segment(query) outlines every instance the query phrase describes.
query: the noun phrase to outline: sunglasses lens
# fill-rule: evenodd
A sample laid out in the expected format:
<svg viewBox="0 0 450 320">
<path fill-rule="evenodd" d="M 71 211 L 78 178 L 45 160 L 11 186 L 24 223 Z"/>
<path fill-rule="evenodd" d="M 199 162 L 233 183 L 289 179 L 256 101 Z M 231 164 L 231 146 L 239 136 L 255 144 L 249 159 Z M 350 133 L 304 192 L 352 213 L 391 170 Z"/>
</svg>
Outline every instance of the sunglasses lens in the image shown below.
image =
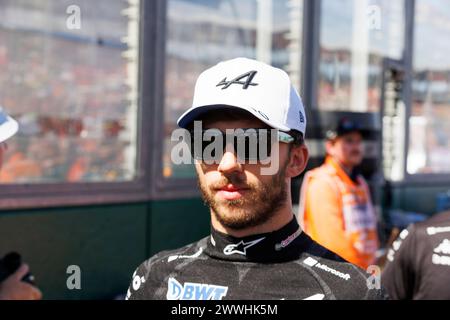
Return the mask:
<svg viewBox="0 0 450 320">
<path fill-rule="evenodd" d="M 196 131 L 192 130 L 190 133 L 190 151 L 193 158 L 197 160 L 206 161 L 214 161 L 221 158 L 223 154 L 224 146 L 223 142 L 224 140 L 224 136 L 222 132 L 216 129 L 211 129 L 207 130 Z"/>
<path fill-rule="evenodd" d="M 271 149 L 270 130 L 264 129 L 247 129 L 245 132 L 237 134 L 234 144 L 234 150 L 236 150 L 238 158 L 242 161 L 258 161 L 267 159 L 270 155 Z"/>
<path fill-rule="evenodd" d="M 198 132 L 190 131 L 190 151 L 193 158 L 197 160 L 206 161 L 215 161 L 217 164 L 221 159 L 226 149 L 227 143 L 233 142 L 233 150 L 236 154 L 239 160 L 244 162 L 251 161 L 258 161 L 267 159 L 271 154 L 271 149 L 272 141 L 271 130 L 267 129 L 238 129 L 231 135 L 227 137 L 225 133 L 215 129 L 211 129 Z"/>
<path fill-rule="evenodd" d="M 265 160 L 269 157 L 271 156 L 272 138 L 272 130 L 267 129 L 263 129 L 259 131 L 259 137 L 258 142 L 259 140 L 258 147 L 259 147 L 258 152 L 258 156 L 259 156 L 258 160 Z"/>
</svg>

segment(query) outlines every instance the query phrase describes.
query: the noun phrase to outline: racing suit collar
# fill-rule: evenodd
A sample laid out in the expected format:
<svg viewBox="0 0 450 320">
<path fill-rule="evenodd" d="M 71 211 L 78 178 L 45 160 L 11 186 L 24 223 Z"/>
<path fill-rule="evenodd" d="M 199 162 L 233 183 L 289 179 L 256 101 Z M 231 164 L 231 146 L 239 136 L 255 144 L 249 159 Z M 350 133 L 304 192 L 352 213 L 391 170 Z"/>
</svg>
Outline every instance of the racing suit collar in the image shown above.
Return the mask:
<svg viewBox="0 0 450 320">
<path fill-rule="evenodd" d="M 293 219 L 286 225 L 280 229 L 272 232 L 248 236 L 240 238 L 225 234 L 218 231 L 211 227 L 211 235 L 208 241 L 205 253 L 213 257 L 225 260 L 238 261 L 261 262 L 274 262 L 289 261 L 298 258 L 301 252 L 297 246 L 305 241 L 305 237 L 294 215 Z"/>
</svg>

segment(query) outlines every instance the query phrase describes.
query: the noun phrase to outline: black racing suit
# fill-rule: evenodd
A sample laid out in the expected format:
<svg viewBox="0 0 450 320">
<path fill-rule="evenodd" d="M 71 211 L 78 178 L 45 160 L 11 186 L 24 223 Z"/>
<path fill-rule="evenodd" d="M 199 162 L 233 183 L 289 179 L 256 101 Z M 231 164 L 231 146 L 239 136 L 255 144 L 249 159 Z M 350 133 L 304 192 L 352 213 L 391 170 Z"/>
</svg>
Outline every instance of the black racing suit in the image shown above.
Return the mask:
<svg viewBox="0 0 450 320">
<path fill-rule="evenodd" d="M 135 272 L 126 299 L 163 299 L 176 300 L 241 299 L 245 300 L 264 299 L 385 299 L 386 297 L 383 289 L 376 285 L 376 281 L 370 282 L 369 274 L 344 260 L 338 256 L 315 242 L 302 231 L 294 217 L 291 222 L 279 230 L 274 232 L 239 238 L 220 233 L 213 229 L 211 235 L 197 242 L 177 250 L 161 252 L 140 265 Z"/>
<path fill-rule="evenodd" d="M 402 231 L 390 250 L 387 257 L 388 261 L 382 275 L 382 283 L 392 299 L 450 299 L 450 211 L 448 211 L 434 216 L 426 221 L 415 224 Z"/>
</svg>

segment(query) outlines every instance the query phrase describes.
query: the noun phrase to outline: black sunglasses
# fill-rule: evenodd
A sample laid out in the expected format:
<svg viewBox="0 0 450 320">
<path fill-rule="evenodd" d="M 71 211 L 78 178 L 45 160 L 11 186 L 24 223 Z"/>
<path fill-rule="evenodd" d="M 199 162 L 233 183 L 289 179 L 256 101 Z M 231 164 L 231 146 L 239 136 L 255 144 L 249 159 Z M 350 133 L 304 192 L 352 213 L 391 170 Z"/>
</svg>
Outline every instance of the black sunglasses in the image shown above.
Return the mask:
<svg viewBox="0 0 450 320">
<path fill-rule="evenodd" d="M 190 149 L 192 158 L 206 162 L 214 162 L 219 163 L 228 145 L 232 144 L 233 150 L 240 161 L 248 162 L 249 161 L 261 161 L 265 160 L 271 156 L 272 148 L 272 144 L 276 142 L 291 143 L 296 140 L 290 135 L 275 129 L 246 128 L 244 129 L 233 129 L 229 132 L 223 132 L 218 129 L 194 130 L 190 130 Z"/>
</svg>

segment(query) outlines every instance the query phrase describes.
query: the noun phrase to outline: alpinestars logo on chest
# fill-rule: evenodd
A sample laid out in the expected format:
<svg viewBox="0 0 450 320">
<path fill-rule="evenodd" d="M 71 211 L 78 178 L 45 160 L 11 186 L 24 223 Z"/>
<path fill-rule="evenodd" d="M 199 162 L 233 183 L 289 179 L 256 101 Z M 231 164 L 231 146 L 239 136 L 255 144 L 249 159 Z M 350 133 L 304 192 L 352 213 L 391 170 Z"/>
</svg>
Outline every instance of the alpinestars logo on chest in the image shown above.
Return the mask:
<svg viewBox="0 0 450 320">
<path fill-rule="evenodd" d="M 224 254 L 227 255 L 237 254 L 246 255 L 246 250 L 251 247 L 255 245 L 261 241 L 265 239 L 264 237 L 262 238 L 247 242 L 245 242 L 241 240 L 239 243 L 235 244 L 231 244 L 226 246 L 223 251 Z"/>
<path fill-rule="evenodd" d="M 223 86 L 222 90 L 229 88 L 232 84 L 238 84 L 243 86 L 243 89 L 246 89 L 250 86 L 255 86 L 259 85 L 256 83 L 252 83 L 252 81 L 257 72 L 258 71 L 250 71 L 246 73 L 241 75 L 240 75 L 233 79 L 229 81 L 227 81 L 227 77 L 226 77 L 220 82 L 215 86 L 218 87 Z M 244 81 L 240 81 L 244 79 L 246 78 L 246 80 Z"/>
</svg>

